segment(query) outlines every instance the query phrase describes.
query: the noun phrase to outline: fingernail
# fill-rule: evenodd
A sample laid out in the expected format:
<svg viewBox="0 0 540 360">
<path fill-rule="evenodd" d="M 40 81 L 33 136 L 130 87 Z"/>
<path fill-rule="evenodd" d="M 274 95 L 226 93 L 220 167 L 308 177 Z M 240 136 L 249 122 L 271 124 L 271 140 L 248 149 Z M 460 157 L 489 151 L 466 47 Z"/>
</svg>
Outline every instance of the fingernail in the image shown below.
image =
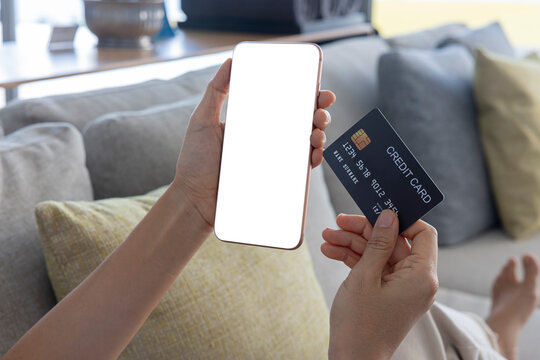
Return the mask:
<svg viewBox="0 0 540 360">
<path fill-rule="evenodd" d="M 393 211 L 389 210 L 384 210 L 379 216 L 376 222 L 375 226 L 378 227 L 386 228 L 390 227 L 393 223 L 395 216 Z"/>
<path fill-rule="evenodd" d="M 329 112 L 326 110 L 324 110 L 326 117 L 325 115 L 325 119 L 324 124 L 327 125 L 329 124 L 331 120 L 331 116 Z"/>
</svg>

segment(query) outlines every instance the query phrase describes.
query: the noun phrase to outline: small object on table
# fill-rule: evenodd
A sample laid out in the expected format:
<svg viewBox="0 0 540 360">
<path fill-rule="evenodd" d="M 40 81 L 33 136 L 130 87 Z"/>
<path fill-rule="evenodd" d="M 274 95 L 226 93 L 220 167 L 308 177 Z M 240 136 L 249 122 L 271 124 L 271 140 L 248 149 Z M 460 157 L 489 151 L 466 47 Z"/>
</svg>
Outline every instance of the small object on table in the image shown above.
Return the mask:
<svg viewBox="0 0 540 360">
<path fill-rule="evenodd" d="M 85 18 L 87 26 L 98 38 L 98 47 L 127 48 L 131 48 L 152 49 L 151 38 L 157 34 L 162 27 L 165 15 L 164 8 L 164 0 L 141 0 L 135 1 L 131 0 L 84 0 L 85 8 Z"/>
<path fill-rule="evenodd" d="M 171 38 L 175 36 L 174 30 L 171 27 L 168 17 L 165 4 L 163 4 L 164 16 L 163 24 L 160 31 L 151 39 L 154 41 L 169 38 Z"/>
<path fill-rule="evenodd" d="M 79 26 L 76 23 L 75 25 L 65 26 L 53 26 L 50 37 L 48 45 L 48 49 L 51 51 L 70 51 L 74 49 L 74 39 Z"/>
</svg>

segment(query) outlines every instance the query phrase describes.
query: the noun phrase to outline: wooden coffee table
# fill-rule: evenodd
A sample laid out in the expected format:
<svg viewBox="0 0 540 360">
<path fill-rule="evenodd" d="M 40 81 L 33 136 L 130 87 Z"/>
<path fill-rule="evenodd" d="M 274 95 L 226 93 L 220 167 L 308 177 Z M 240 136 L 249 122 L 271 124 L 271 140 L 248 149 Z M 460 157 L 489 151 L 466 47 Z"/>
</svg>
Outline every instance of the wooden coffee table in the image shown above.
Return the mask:
<svg viewBox="0 0 540 360">
<path fill-rule="evenodd" d="M 0 47 L 0 86 L 6 89 L 6 101 L 16 97 L 16 87 L 22 84 L 58 78 L 124 68 L 140 65 L 177 60 L 184 58 L 209 54 L 230 50 L 240 41 L 251 40 L 265 40 L 291 42 L 303 41 L 320 43 L 343 38 L 374 34 L 374 30 L 370 23 L 366 23 L 343 28 L 314 33 L 280 36 L 260 34 L 235 33 L 195 30 L 177 30 L 175 37 L 156 42 L 153 50 L 121 49 L 114 49 L 96 48 L 96 38 L 90 35 L 84 36 L 78 36 L 74 46 L 74 50 L 68 51 L 49 51 L 46 42 L 37 40 L 33 42 L 7 43 Z M 88 28 L 80 28 L 78 32 L 89 33 Z"/>
</svg>

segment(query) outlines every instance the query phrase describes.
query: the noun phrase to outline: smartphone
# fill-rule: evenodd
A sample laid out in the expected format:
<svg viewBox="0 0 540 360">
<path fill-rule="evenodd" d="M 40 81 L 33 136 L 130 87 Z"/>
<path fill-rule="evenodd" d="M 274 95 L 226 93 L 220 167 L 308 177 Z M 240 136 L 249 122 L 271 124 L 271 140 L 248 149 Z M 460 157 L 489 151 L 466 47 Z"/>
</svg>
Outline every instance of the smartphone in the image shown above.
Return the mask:
<svg viewBox="0 0 540 360">
<path fill-rule="evenodd" d="M 226 115 L 214 229 L 217 238 L 223 241 L 284 249 L 294 249 L 302 245 L 310 171 L 311 146 L 310 140 L 319 89 L 322 64 L 322 51 L 316 44 L 300 43 L 242 42 L 234 47 Z"/>
</svg>

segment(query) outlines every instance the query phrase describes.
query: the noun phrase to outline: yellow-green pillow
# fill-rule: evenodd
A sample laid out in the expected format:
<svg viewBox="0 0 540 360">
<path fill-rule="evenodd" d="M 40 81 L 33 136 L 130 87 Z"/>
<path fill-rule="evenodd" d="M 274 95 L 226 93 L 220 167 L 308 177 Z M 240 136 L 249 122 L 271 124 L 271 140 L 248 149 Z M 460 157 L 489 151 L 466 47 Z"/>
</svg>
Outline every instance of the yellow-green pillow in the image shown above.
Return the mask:
<svg viewBox="0 0 540 360">
<path fill-rule="evenodd" d="M 479 111 L 479 122 L 480 132 L 487 160 L 496 200 L 502 223 L 506 231 L 514 238 L 522 238 L 540 230 L 540 62 L 534 58 L 516 59 L 479 51 L 476 58 L 475 95 Z"/>
<path fill-rule="evenodd" d="M 212 235 L 203 245 L 177 279 L 120 358 L 131 359 L 322 359 L 327 357 L 329 335 L 328 312 L 321 289 L 315 277 L 307 247 L 303 245 L 296 252 L 222 243 Z M 43 202 L 36 207 L 36 216 L 49 275 L 56 295 L 59 300 L 75 287 L 126 238 L 129 233 L 144 216 L 165 189 L 159 189 L 146 195 L 121 199 L 110 199 L 92 202 Z"/>
<path fill-rule="evenodd" d="M 529 54 L 524 58 L 528 60 L 539 61 L 540 59 L 540 55 L 538 53 L 534 52 L 533 52 Z"/>
</svg>

